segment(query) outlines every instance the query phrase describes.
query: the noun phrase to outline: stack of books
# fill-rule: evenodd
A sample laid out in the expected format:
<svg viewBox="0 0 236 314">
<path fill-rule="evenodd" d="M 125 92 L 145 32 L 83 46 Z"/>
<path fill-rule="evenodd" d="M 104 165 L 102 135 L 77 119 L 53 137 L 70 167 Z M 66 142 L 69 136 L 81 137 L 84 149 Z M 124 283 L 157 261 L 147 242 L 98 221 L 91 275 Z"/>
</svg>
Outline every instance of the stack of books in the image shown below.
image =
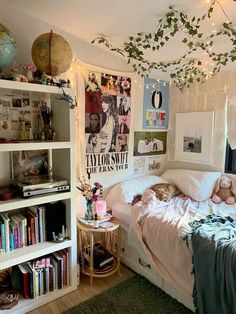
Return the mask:
<svg viewBox="0 0 236 314">
<path fill-rule="evenodd" d="M 99 242 L 97 243 L 95 243 L 93 249 L 93 259 L 94 269 L 97 270 L 104 270 L 113 266 L 114 260 L 114 256 Z M 83 256 L 84 266 L 88 267 L 89 265 L 89 254 L 85 251 L 84 253 L 83 251 Z"/>
</svg>

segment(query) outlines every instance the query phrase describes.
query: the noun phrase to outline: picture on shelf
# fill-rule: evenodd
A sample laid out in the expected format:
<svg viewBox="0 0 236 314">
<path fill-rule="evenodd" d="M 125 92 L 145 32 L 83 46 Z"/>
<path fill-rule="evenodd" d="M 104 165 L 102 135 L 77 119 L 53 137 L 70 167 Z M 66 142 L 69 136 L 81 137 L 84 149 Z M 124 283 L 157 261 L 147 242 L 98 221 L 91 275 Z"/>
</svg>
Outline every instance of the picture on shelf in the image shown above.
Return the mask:
<svg viewBox="0 0 236 314">
<path fill-rule="evenodd" d="M 32 151 L 13 151 L 11 154 L 12 179 L 22 179 L 29 176 L 36 176 L 47 175 L 48 173 L 48 150 L 36 150 Z"/>
</svg>

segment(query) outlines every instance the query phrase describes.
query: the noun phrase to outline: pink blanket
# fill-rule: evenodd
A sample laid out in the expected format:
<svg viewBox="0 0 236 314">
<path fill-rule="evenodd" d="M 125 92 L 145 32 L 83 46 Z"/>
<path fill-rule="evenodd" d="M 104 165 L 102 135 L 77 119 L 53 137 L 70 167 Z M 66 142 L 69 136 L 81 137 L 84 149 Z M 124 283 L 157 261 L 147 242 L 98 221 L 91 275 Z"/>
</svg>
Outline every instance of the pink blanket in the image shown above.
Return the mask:
<svg viewBox="0 0 236 314">
<path fill-rule="evenodd" d="M 154 191 L 147 189 L 142 197 L 142 201 L 137 203 L 132 207 L 131 218 L 131 227 L 133 228 L 139 243 L 148 258 L 164 279 L 171 283 L 175 288 L 188 297 L 191 297 L 193 284 L 192 265 L 192 253 L 191 248 L 187 247 L 186 243 L 183 239 L 186 234 L 192 230 L 187 223 L 193 220 L 204 218 L 206 215 L 214 213 L 220 215 L 229 215 L 236 216 L 236 206 L 215 205 L 209 200 L 202 202 L 194 201 L 185 196 L 175 197 L 168 203 L 157 200 Z"/>
</svg>

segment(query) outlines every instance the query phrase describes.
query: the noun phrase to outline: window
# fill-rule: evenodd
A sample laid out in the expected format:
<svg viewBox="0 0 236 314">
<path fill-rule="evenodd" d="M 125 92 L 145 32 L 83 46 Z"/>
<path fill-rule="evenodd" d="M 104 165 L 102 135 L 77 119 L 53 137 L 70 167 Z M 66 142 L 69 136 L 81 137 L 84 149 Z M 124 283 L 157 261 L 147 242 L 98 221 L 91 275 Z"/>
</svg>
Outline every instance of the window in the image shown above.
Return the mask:
<svg viewBox="0 0 236 314">
<path fill-rule="evenodd" d="M 226 151 L 225 168 L 225 172 L 227 173 L 231 173 L 236 174 L 236 149 L 232 150 L 228 142 L 227 141 Z"/>
</svg>

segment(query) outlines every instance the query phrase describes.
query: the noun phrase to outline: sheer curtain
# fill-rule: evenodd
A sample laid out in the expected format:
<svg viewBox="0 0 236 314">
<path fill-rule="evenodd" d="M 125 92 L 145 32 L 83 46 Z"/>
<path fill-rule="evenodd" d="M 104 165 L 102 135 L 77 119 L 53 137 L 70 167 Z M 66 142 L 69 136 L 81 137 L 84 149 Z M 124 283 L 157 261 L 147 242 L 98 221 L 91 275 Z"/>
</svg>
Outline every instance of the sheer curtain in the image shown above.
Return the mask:
<svg viewBox="0 0 236 314">
<path fill-rule="evenodd" d="M 229 144 L 231 148 L 232 149 L 236 149 L 236 89 L 235 91 L 231 90 L 227 90 L 227 136 Z"/>
</svg>

